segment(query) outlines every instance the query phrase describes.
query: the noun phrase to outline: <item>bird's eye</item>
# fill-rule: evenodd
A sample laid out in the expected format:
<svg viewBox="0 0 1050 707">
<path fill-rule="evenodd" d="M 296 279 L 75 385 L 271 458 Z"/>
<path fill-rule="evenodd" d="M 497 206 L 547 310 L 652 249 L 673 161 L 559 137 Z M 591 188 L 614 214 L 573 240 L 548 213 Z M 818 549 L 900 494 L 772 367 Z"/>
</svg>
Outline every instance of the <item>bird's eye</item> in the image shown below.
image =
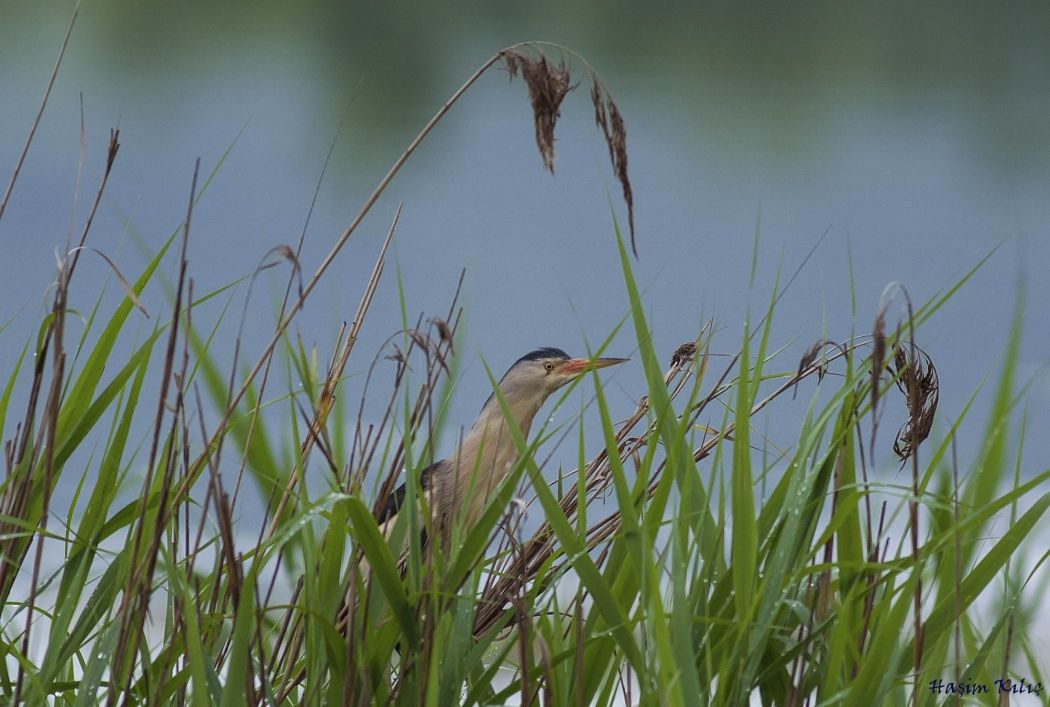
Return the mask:
<svg viewBox="0 0 1050 707">
<path fill-rule="evenodd" d="M 544 364 L 544 367 L 547 372 L 551 372 L 554 368 L 554 364 L 549 361 Z"/>
</svg>

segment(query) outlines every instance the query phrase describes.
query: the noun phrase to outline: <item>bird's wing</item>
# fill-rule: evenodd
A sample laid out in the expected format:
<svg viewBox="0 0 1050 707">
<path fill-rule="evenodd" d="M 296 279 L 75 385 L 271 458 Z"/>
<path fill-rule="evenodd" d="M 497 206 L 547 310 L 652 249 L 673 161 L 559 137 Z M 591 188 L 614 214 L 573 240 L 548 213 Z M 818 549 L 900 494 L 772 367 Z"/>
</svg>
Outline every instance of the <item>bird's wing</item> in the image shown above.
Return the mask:
<svg viewBox="0 0 1050 707">
<path fill-rule="evenodd" d="M 407 482 L 402 484 L 390 494 L 385 505 L 377 517 L 377 523 L 382 525 L 396 516 L 404 502 L 407 492 Z M 425 493 L 431 489 L 432 481 L 443 462 L 439 461 L 429 465 L 420 472 L 420 488 Z"/>
</svg>

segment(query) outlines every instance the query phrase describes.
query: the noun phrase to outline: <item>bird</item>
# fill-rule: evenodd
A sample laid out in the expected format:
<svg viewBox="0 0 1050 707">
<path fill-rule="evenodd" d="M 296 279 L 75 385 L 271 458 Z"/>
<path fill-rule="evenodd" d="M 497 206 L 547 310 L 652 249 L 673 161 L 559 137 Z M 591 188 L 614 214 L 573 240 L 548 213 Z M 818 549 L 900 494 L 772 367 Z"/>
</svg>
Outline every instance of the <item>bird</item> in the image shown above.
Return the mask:
<svg viewBox="0 0 1050 707">
<path fill-rule="evenodd" d="M 542 347 L 523 355 L 507 371 L 499 381 L 498 388 L 509 412 L 507 416 L 494 392 L 484 404 L 477 418 L 451 457 L 426 466 L 420 473 L 420 488 L 443 543 L 448 543 L 452 521 L 461 522 L 465 529 L 477 522 L 487 505 L 491 495 L 514 468 L 518 458 L 518 447 L 509 425 L 516 425 L 526 440 L 534 418 L 550 395 L 587 371 L 621 364 L 628 360 L 623 358 L 573 358 L 559 348 Z M 402 483 L 387 499 L 376 518 L 384 538 L 388 536 L 406 499 L 407 483 Z"/>
</svg>

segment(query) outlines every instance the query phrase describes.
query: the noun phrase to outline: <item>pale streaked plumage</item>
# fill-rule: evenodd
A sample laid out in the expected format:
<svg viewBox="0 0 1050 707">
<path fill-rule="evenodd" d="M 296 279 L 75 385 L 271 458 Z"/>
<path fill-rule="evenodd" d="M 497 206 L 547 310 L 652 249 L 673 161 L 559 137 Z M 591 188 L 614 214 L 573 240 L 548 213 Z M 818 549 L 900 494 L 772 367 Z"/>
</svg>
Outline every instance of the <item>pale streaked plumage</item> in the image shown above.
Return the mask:
<svg viewBox="0 0 1050 707">
<path fill-rule="evenodd" d="M 450 522 L 462 518 L 465 527 L 469 527 L 478 520 L 492 493 L 513 469 L 518 457 L 514 436 L 497 398 L 493 394 L 484 405 L 478 417 L 453 456 L 423 469 L 420 486 L 446 541 Z M 499 388 L 512 418 L 524 437 L 528 436 L 534 417 L 551 394 L 586 370 L 618 364 L 626 360 L 616 358 L 574 359 L 558 348 L 541 348 L 527 354 L 513 364 L 500 381 Z M 391 496 L 378 518 L 386 534 L 392 526 L 405 495 L 405 487 L 403 483 Z"/>
</svg>

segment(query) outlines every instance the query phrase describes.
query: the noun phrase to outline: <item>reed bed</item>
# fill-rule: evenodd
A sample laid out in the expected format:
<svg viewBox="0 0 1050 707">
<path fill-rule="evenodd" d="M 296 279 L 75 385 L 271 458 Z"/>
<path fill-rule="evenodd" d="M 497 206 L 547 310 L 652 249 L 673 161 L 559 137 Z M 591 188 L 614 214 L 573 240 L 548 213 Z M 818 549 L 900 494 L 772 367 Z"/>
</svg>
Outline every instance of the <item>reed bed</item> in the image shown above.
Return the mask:
<svg viewBox="0 0 1050 707">
<path fill-rule="evenodd" d="M 88 218 L 58 264 L 52 304 L 4 382 L 0 404 L 6 471 L 0 487 L 0 690 L 9 702 L 31 704 L 664 704 L 940 704 L 930 684 L 977 685 L 1003 678 L 1036 682 L 1040 665 L 1029 638 L 1037 577 L 1047 554 L 1020 561 L 1050 504 L 1050 470 L 1024 473 L 1010 420 L 1019 400 L 1015 323 L 978 455 L 961 465 L 955 454 L 954 434 L 968 407 L 934 438 L 940 387 L 934 362 L 920 347 L 922 327 L 973 273 L 917 307 L 899 285 L 888 287 L 867 335 L 815 341 L 801 361 L 783 363 L 770 338 L 783 288 L 774 287 L 757 323 L 729 342 L 710 323 L 688 322 L 675 352 L 654 351 L 630 257 L 637 252 L 624 120 L 599 74 L 566 49 L 530 42 L 498 51 L 454 93 L 398 158 L 308 278 L 301 260 L 302 242 L 266 253 L 256 273 L 277 263 L 289 269 L 284 299 L 268 342 L 261 350 L 217 353 L 193 311 L 222 292 L 196 293 L 186 253 L 196 204 L 207 184 L 198 167 L 191 176 L 185 220 L 134 279 L 89 243 L 93 219 L 120 148 L 115 130 Z M 475 526 L 454 528 L 450 547 L 423 548 L 419 539 L 428 517 L 408 502 L 389 540 L 381 535 L 374 516 L 396 485 L 407 478 L 409 501 L 419 495 L 418 472 L 434 459 L 458 365 L 459 289 L 443 311 L 400 322 L 379 354 L 355 346 L 380 282 L 397 222 L 396 213 L 353 314 L 322 369 L 292 334 L 292 324 L 332 263 L 413 152 L 478 77 L 497 66 L 526 82 L 541 159 L 553 171 L 555 125 L 577 70 L 591 85 L 591 103 L 627 208 L 628 239 L 612 224 L 628 306 L 622 326 L 633 330 L 643 378 L 635 381 L 636 408 L 618 420 L 596 375 L 579 381 L 553 404 L 561 407 L 585 388 L 602 439 L 587 439 L 578 427 L 542 427 L 520 445 L 521 459 Z M 112 312 L 68 301 L 80 256 L 104 258 L 126 295 Z M 178 270 L 167 311 L 133 347 L 122 344 L 143 292 L 173 258 Z M 753 423 L 759 414 L 791 416 L 799 431 L 793 446 L 769 457 Z M 545 450 L 577 433 L 577 468 L 554 469 Z M 239 512 L 248 485 L 270 500 L 257 524 Z M 55 488 L 63 481 L 77 485 L 78 512 L 55 505 Z M 359 403 L 342 394 L 349 371 L 365 373 L 369 381 Z M 874 460 L 894 455 L 902 465 L 899 477 L 876 476 Z M 71 308 L 93 312 L 79 337 L 65 326 Z M 905 422 L 894 435 L 878 427 L 890 405 Z M 365 399 L 386 400 L 379 421 L 366 422 Z M 1009 516 L 1007 530 L 990 535 L 993 521 Z M 16 195 L 17 167 L 2 201 Z M 253 274 L 240 322 L 247 320 Z"/>
</svg>

